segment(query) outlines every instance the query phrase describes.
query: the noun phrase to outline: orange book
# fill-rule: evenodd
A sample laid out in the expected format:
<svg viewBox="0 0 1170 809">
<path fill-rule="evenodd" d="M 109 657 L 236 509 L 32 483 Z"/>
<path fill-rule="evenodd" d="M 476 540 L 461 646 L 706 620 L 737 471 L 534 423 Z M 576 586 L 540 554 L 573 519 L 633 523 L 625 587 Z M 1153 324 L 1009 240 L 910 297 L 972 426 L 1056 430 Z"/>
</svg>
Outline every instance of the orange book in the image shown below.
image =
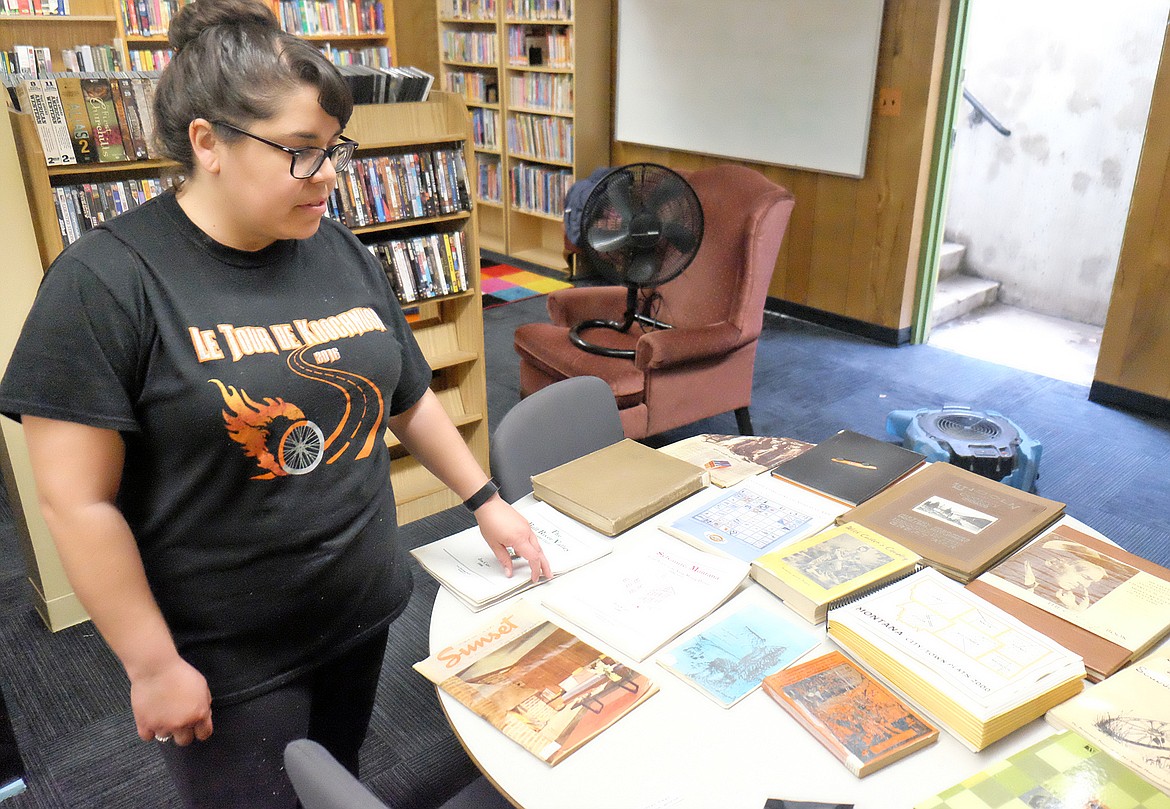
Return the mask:
<svg viewBox="0 0 1170 809">
<path fill-rule="evenodd" d="M 834 651 L 799 665 L 788 668 L 763 679 L 763 689 L 857 777 L 862 777 L 935 742 L 939 732 L 886 688 L 838 652 Z"/>
</svg>

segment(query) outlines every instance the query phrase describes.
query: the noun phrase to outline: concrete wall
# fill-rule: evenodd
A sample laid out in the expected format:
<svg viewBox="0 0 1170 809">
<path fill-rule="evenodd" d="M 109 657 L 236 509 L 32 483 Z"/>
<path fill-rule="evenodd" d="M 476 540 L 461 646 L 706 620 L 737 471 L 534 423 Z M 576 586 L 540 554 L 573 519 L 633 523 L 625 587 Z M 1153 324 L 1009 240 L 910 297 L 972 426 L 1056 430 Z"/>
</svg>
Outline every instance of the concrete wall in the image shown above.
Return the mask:
<svg viewBox="0 0 1170 809">
<path fill-rule="evenodd" d="M 1170 0 L 1122 0 L 1107 4 L 1086 0 L 973 0 L 966 58 L 966 87 L 1013 132 L 1005 139 L 985 123 L 976 125 L 967 119 L 972 107 L 964 100 L 958 119 L 946 230 L 948 238 L 967 245 L 966 272 L 1002 282 L 1000 301 L 1018 307 L 1099 326 L 1104 323 L 1117 264 L 1166 24 Z"/>
</svg>

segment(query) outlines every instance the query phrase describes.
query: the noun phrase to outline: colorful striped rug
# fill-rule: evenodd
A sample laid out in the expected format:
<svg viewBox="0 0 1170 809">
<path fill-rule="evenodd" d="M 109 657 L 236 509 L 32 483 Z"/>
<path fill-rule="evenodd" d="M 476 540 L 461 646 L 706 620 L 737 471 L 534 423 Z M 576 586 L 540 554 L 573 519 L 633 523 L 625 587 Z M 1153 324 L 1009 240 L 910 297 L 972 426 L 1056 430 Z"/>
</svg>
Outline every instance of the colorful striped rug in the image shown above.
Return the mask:
<svg viewBox="0 0 1170 809">
<path fill-rule="evenodd" d="M 544 295 L 552 291 L 573 286 L 571 283 L 514 267 L 506 264 L 499 264 L 481 269 L 482 302 L 485 309 L 533 297 Z"/>
</svg>

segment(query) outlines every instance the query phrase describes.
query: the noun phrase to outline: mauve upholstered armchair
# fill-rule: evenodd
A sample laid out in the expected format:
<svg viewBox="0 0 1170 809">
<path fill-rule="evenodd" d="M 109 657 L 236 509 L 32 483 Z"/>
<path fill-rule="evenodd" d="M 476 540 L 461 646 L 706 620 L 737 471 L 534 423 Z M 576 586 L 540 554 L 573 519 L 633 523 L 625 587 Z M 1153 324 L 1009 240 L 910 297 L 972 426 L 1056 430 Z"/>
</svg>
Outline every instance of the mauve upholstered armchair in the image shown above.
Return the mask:
<svg viewBox="0 0 1170 809">
<path fill-rule="evenodd" d="M 704 211 L 704 237 L 692 264 L 679 276 L 656 289 L 661 298 L 652 315 L 674 328 L 662 331 L 634 324 L 626 334 L 608 329 L 590 329 L 582 334 L 591 343 L 636 351 L 634 360 L 601 356 L 581 349 L 570 343 L 569 328 L 589 319 L 622 320 L 626 307 L 626 288 L 618 286 L 579 287 L 552 292 L 546 302 L 551 323 L 528 323 L 515 329 L 514 347 L 520 358 L 520 393 L 522 398 L 560 379 L 591 374 L 605 380 L 614 392 L 626 437 L 640 439 L 728 411 L 735 411 L 741 434 L 752 433 L 749 411 L 756 350 L 767 292 L 794 203 L 791 193 L 753 169 L 731 164 L 721 164 L 693 172 L 680 172 L 694 188 Z"/>
</svg>

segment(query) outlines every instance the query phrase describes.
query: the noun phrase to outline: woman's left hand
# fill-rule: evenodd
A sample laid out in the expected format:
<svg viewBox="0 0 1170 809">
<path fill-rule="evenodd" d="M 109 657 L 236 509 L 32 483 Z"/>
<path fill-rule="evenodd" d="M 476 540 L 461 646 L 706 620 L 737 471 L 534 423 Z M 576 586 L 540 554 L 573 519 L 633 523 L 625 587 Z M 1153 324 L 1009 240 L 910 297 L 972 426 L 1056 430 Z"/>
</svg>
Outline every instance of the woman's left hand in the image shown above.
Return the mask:
<svg viewBox="0 0 1170 809">
<path fill-rule="evenodd" d="M 525 559 L 530 566 L 532 582 L 537 582 L 543 577 L 549 579 L 553 577 L 551 567 L 527 520 L 509 504 L 496 496 L 475 511 L 475 516 L 485 540 L 509 577 L 513 574 L 513 557 L 509 549 L 518 557 Z"/>
</svg>

